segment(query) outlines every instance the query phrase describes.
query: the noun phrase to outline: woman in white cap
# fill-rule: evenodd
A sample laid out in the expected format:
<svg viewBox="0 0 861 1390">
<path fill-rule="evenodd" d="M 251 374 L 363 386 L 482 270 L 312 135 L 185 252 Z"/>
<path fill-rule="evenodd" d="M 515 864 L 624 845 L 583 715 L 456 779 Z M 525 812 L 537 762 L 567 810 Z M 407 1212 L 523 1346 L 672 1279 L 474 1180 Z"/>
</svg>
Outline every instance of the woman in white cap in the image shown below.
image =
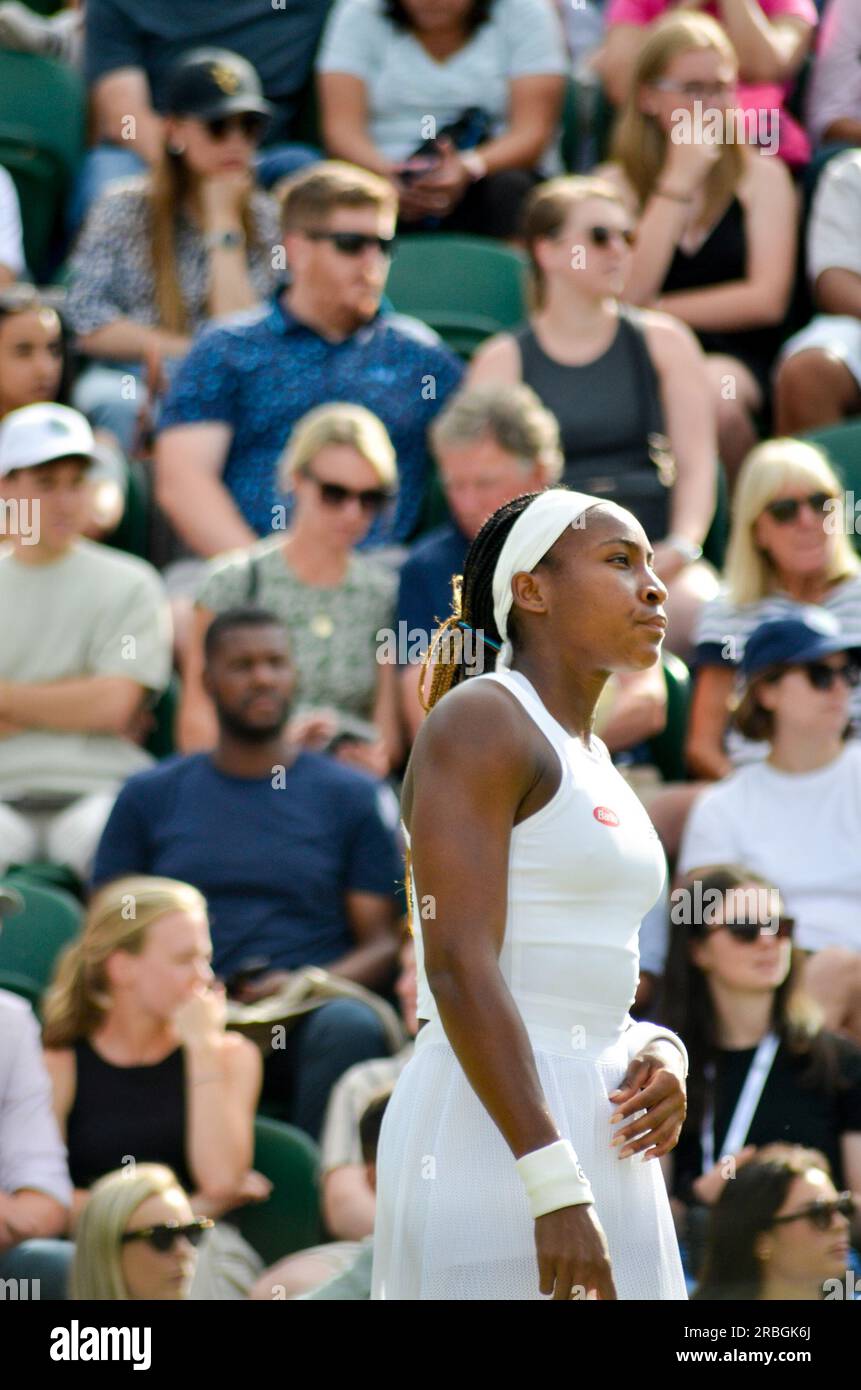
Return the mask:
<svg viewBox="0 0 861 1390">
<path fill-rule="evenodd" d="M 684 1115 L 687 1056 L 676 1035 L 629 1017 L 638 977 L 638 926 L 662 888 L 665 858 L 646 812 L 591 731 L 596 703 L 610 672 L 643 669 L 657 662 L 664 633 L 666 590 L 653 571 L 647 537 L 631 513 L 592 496 L 555 489 L 519 497 L 492 514 L 470 547 L 453 614 L 436 636 L 430 716 L 420 730 L 405 779 L 402 811 L 411 851 L 410 885 L 417 956 L 419 1029 L 414 1056 L 400 1076 L 383 1123 L 379 1151 L 373 1297 L 403 1299 L 685 1299 L 685 1286 L 667 1196 L 657 1158 L 676 1145 Z"/>
</svg>

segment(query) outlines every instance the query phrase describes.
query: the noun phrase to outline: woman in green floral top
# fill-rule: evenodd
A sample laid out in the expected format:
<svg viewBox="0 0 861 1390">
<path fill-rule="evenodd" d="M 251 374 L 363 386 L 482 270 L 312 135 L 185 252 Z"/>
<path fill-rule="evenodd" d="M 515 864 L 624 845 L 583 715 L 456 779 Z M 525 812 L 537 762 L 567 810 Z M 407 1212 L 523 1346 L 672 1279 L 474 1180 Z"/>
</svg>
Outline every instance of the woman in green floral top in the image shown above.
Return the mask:
<svg viewBox="0 0 861 1390">
<path fill-rule="evenodd" d="M 395 452 L 382 422 L 363 406 L 338 402 L 314 409 L 297 422 L 280 463 L 280 487 L 293 492 L 296 501 L 286 530 L 247 549 L 217 557 L 209 564 L 197 595 L 194 626 L 185 663 L 178 735 L 185 753 L 215 745 L 216 716 L 202 684 L 204 634 L 215 613 L 250 603 L 273 612 L 285 624 L 297 677 L 290 736 L 311 747 L 323 746 L 340 733 L 345 735 L 337 756 L 382 776 L 400 764 L 403 750 L 398 712 L 395 666 L 377 661 L 383 630 L 393 628 L 397 579 L 390 568 L 355 549 L 397 488 Z"/>
</svg>

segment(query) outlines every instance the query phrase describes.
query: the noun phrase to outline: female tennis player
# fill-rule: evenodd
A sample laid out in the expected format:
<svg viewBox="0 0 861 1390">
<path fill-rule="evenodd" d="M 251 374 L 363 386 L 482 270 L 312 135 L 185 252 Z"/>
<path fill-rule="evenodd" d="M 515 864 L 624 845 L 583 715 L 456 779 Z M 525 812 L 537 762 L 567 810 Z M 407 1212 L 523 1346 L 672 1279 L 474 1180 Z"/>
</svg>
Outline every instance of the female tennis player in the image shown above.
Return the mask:
<svg viewBox="0 0 861 1390">
<path fill-rule="evenodd" d="M 686 1291 L 659 1158 L 675 1146 L 685 1114 L 686 1052 L 676 1035 L 629 1017 L 638 977 L 638 927 L 662 888 L 666 864 L 654 827 L 591 729 L 596 703 L 610 672 L 643 669 L 658 660 L 666 622 L 661 608 L 667 592 L 650 567 L 651 552 L 643 530 L 630 512 L 586 494 L 555 489 L 519 497 L 493 514 L 470 547 L 452 615 L 438 632 L 429 714 L 417 737 L 404 783 L 403 818 L 411 853 L 410 885 L 418 967 L 420 1028 L 414 1054 L 398 1081 L 384 1118 L 377 1161 L 377 1210 L 372 1297 L 391 1299 L 685 1299 Z M 492 671 L 468 675 L 455 635 L 479 642 Z"/>
</svg>

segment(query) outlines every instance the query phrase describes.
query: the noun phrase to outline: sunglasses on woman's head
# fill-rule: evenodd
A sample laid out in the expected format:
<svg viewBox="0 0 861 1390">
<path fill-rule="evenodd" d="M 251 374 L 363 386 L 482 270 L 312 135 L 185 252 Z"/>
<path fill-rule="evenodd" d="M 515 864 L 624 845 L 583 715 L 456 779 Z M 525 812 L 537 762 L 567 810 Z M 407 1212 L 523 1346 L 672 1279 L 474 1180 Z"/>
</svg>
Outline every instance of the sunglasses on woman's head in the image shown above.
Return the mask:
<svg viewBox="0 0 861 1390">
<path fill-rule="evenodd" d="M 795 919 L 787 916 L 782 916 L 777 919 L 776 928 L 765 923 L 717 923 L 710 927 L 710 932 L 723 929 L 729 932 L 736 941 L 747 944 L 752 944 L 761 938 L 770 939 L 791 939 L 795 928 Z"/>
<path fill-rule="evenodd" d="M 222 141 L 229 133 L 238 128 L 248 140 L 256 142 L 260 140 L 268 124 L 267 118 L 259 113 L 253 112 L 245 112 L 232 115 L 212 118 L 205 122 L 208 133 L 213 140 Z"/>
<path fill-rule="evenodd" d="M 604 225 L 598 225 L 588 229 L 587 235 L 595 247 L 606 247 L 613 238 L 620 238 L 628 248 L 634 245 L 636 235 L 634 230 L 629 228 L 622 228 L 608 227 Z"/>
<path fill-rule="evenodd" d="M 785 524 L 796 520 L 803 505 L 808 505 L 813 512 L 819 515 L 824 513 L 828 502 L 833 501 L 832 495 L 824 491 L 812 494 L 805 498 L 788 498 L 778 499 L 767 504 L 764 509 L 778 524 Z"/>
<path fill-rule="evenodd" d="M 830 1228 L 835 1212 L 850 1219 L 856 1211 L 856 1202 L 852 1192 L 847 1191 L 828 1201 L 817 1201 L 796 1212 L 773 1218 L 771 1225 L 783 1224 L 806 1218 L 816 1229 L 823 1232 Z"/>
<path fill-rule="evenodd" d="M 356 499 L 364 512 L 374 514 L 380 512 L 391 499 L 390 495 L 384 488 L 372 489 L 351 489 L 335 483 L 322 480 L 306 469 L 303 474 L 317 485 L 321 498 L 325 505 L 335 508 L 343 506 L 352 499 Z"/>
<path fill-rule="evenodd" d="M 177 1238 L 184 1237 L 195 1247 L 199 1244 L 205 1231 L 213 1227 L 212 1219 L 201 1217 L 186 1225 L 168 1223 L 126 1232 L 121 1236 L 122 1244 L 137 1240 L 146 1240 L 154 1250 L 160 1253 L 167 1253 L 172 1249 Z"/>
<path fill-rule="evenodd" d="M 338 252 L 350 256 L 358 256 L 367 246 L 375 246 L 383 255 L 391 257 L 395 250 L 396 239 L 356 232 L 342 231 L 307 231 L 303 234 L 310 240 L 323 240 L 330 241 Z"/>
</svg>

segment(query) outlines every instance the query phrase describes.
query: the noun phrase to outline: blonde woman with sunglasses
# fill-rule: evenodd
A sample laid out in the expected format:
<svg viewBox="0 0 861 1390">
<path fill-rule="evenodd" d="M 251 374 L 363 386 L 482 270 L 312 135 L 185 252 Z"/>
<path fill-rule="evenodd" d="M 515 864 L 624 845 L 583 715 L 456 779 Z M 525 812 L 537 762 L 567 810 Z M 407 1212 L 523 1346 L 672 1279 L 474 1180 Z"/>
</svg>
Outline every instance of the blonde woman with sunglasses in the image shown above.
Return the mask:
<svg viewBox="0 0 861 1390">
<path fill-rule="evenodd" d="M 209 1218 L 194 1216 L 187 1196 L 172 1170 L 161 1164 L 142 1163 L 133 1168 L 114 1171 L 95 1184 L 78 1228 L 70 1285 L 70 1297 L 74 1300 L 178 1300 L 188 1298 L 197 1265 L 197 1247 L 213 1223 Z"/>
<path fill-rule="evenodd" d="M 841 484 L 823 452 L 809 443 L 792 439 L 772 439 L 751 451 L 738 478 L 721 593 L 703 608 L 695 638 L 695 680 L 686 749 L 688 765 L 696 776 L 709 781 L 726 776 L 734 767 L 764 755 L 766 749 L 727 727 L 735 674 L 748 636 L 765 619 L 798 615 L 801 607 L 812 605 L 834 616 L 848 645 L 861 644 L 861 565 L 845 528 Z M 861 717 L 861 689 L 851 691 L 850 710 L 855 719 Z"/>
<path fill-rule="evenodd" d="M 185 656 L 178 739 L 184 753 L 213 748 L 217 734 L 215 710 L 203 687 L 204 636 L 215 614 L 250 603 L 271 611 L 285 626 L 297 679 L 295 716 L 288 733 L 294 741 L 319 751 L 339 741 L 338 756 L 380 777 L 399 764 L 402 752 L 396 665 L 377 659 L 381 631 L 393 628 L 397 580 L 392 570 L 374 557 L 356 552 L 375 520 L 391 508 L 398 486 L 397 462 L 393 443 L 379 418 L 362 405 L 336 401 L 308 412 L 294 427 L 278 465 L 279 487 L 296 500 L 287 526 L 247 549 L 218 556 L 207 565 L 197 594 L 193 625 Z"/>
</svg>

